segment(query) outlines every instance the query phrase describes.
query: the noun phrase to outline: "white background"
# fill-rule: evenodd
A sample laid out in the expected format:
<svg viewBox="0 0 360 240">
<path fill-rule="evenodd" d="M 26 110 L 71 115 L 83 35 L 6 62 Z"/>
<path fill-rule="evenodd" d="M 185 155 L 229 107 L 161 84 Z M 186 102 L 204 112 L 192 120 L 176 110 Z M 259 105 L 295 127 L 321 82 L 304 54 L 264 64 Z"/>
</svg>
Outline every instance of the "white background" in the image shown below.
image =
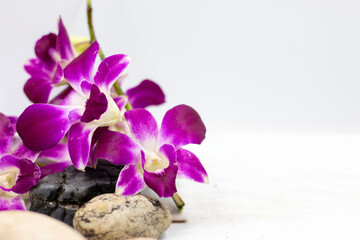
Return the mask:
<svg viewBox="0 0 360 240">
<path fill-rule="evenodd" d="M 184 225 L 173 225 L 163 238 L 168 239 L 191 239 L 214 236 L 218 239 L 281 239 L 330 238 L 337 239 L 341 236 L 358 239 L 360 234 L 355 227 L 360 211 L 360 156 L 359 152 L 360 136 L 360 26 L 360 1 L 334 0 L 308 0 L 284 1 L 186 0 L 180 1 L 148 0 L 114 1 L 93 1 L 95 33 L 106 55 L 125 53 L 134 58 L 126 73 L 130 74 L 124 85 L 125 89 L 136 85 L 143 79 L 148 78 L 158 82 L 166 93 L 167 103 L 160 107 L 150 108 L 159 119 L 171 107 L 183 103 L 193 106 L 200 114 L 208 129 L 208 135 L 202 146 L 191 148 L 202 160 L 210 175 L 210 186 L 181 182 L 179 189 L 189 205 L 182 215 L 190 221 Z M 28 76 L 23 69 L 24 62 L 34 56 L 33 48 L 36 40 L 42 35 L 57 31 L 57 17 L 61 15 L 70 35 L 88 36 L 84 1 L 65 0 L 61 1 L 23 1 L 3 1 L 0 10 L 1 57 L 0 62 L 0 111 L 6 114 L 19 115 L 29 103 L 21 90 Z"/>
</svg>

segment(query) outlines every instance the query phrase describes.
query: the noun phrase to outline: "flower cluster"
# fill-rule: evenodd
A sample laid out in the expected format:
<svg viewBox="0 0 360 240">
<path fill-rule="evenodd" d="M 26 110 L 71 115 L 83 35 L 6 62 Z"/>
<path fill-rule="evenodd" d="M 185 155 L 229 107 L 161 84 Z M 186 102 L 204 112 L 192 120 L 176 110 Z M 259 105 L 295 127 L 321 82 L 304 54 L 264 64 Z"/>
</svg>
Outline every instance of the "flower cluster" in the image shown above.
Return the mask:
<svg viewBox="0 0 360 240">
<path fill-rule="evenodd" d="M 25 67 L 30 76 L 24 87 L 24 91 L 33 104 L 26 108 L 18 118 L 0 115 L 0 210 L 9 209 L 25 209 L 21 195 L 27 192 L 44 176 L 60 171 L 73 164 L 79 171 L 85 171 L 87 167 L 96 168 L 98 159 L 105 159 L 114 164 L 124 166 L 117 180 L 116 193 L 120 195 L 133 195 L 148 187 L 152 189 L 161 197 L 171 197 L 177 192 L 175 182 L 176 178 L 186 178 L 202 183 L 208 182 L 207 174 L 196 155 L 182 147 L 188 144 L 199 144 L 204 140 L 206 129 L 198 113 L 192 108 L 186 105 L 176 106 L 166 112 L 160 128 L 151 113 L 145 108 L 151 105 L 158 105 L 165 102 L 165 95 L 159 86 L 151 80 L 144 80 L 137 86 L 127 90 L 124 94 L 117 94 L 113 84 L 121 84 L 125 76 L 123 72 L 132 60 L 129 56 L 122 54 L 113 55 L 104 59 L 95 67 L 100 45 L 95 41 L 82 52 L 76 51 L 70 40 L 61 18 L 58 24 L 58 34 L 51 33 L 40 38 L 35 45 L 36 58 L 29 60 Z M 52 90 L 61 85 L 68 86 L 56 96 L 51 98 Z"/>
</svg>

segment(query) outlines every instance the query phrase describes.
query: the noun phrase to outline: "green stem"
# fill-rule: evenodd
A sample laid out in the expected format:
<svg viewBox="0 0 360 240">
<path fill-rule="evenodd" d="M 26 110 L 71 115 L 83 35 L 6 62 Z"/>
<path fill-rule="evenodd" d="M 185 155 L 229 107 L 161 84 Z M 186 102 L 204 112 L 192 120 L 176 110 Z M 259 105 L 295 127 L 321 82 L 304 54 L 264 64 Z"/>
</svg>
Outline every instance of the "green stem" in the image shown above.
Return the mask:
<svg viewBox="0 0 360 240">
<path fill-rule="evenodd" d="M 114 87 L 116 91 L 119 96 L 124 95 L 125 95 L 120 86 L 118 82 L 116 81 L 113 86 L 114 86 Z M 126 110 L 131 110 L 132 108 L 131 104 L 128 102 L 130 101 L 128 101 L 125 106 Z"/>
<path fill-rule="evenodd" d="M 92 7 L 91 0 L 87 0 L 87 15 L 88 25 L 90 36 L 90 43 L 92 43 L 96 41 L 96 39 L 93 25 L 92 20 Z M 98 53 L 102 61 L 103 60 L 105 59 L 105 56 L 101 48 L 99 46 L 99 51 Z"/>
<path fill-rule="evenodd" d="M 92 18 L 92 5 L 91 0 L 87 0 L 87 17 L 88 25 L 90 36 L 90 42 L 92 43 L 96 41 L 96 39 L 93 25 Z M 113 85 L 118 95 L 125 95 L 120 86 L 118 82 L 116 81 Z M 105 56 L 101 48 L 99 46 L 99 50 L 98 54 L 102 61 L 103 60 L 105 59 Z M 125 107 L 127 111 L 132 109 L 132 107 L 131 105 L 128 101 Z"/>
<path fill-rule="evenodd" d="M 185 204 L 184 202 L 178 193 L 175 193 L 172 198 L 176 205 L 179 211 L 181 211 L 183 208 Z"/>
</svg>

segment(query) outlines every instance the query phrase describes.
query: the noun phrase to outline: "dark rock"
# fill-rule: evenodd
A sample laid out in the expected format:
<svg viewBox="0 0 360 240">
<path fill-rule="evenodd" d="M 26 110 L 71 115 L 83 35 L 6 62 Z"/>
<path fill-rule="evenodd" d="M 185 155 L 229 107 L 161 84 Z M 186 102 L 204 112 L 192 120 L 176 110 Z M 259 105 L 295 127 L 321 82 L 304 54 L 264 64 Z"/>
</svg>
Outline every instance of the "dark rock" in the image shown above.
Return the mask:
<svg viewBox="0 0 360 240">
<path fill-rule="evenodd" d="M 116 182 L 119 174 L 123 167 L 114 165 L 104 160 L 99 160 L 98 164 L 96 169 L 86 168 L 85 172 L 79 171 L 72 165 L 61 172 L 47 176 L 39 181 L 39 183 L 30 190 L 30 210 L 51 216 L 64 222 L 71 226 L 74 214 L 82 205 L 94 197 L 104 193 L 111 193 L 115 192 Z"/>
</svg>

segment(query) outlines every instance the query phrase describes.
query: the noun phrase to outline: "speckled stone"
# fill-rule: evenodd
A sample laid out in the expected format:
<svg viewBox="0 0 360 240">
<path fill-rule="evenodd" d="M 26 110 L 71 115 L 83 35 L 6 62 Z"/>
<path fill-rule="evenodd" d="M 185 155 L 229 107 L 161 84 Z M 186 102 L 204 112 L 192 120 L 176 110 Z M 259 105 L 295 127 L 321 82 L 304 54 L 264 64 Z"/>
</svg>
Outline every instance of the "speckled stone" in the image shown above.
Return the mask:
<svg viewBox="0 0 360 240">
<path fill-rule="evenodd" d="M 30 210 L 50 216 L 62 221 L 71 226 L 74 214 L 83 204 L 94 197 L 104 193 L 112 193 L 115 191 L 115 187 L 118 176 L 123 166 L 116 166 L 104 160 L 99 160 L 98 164 L 96 169 L 86 168 L 84 172 L 78 170 L 73 166 L 68 167 L 64 171 L 47 176 L 39 181 L 40 182 L 29 191 L 30 199 Z"/>
<path fill-rule="evenodd" d="M 55 219 L 42 214 L 37 213 L 28 211 L 2 211 L 0 214 L 0 240 L 23 240 L 27 239 L 36 240 L 62 240 L 66 239 L 77 240 L 86 240 L 82 235 L 77 232 L 72 228 L 62 222 Z"/>
<path fill-rule="evenodd" d="M 94 198 L 84 205 L 75 213 L 73 221 L 74 228 L 85 236 L 88 240 L 123 240 L 137 237 L 158 238 L 170 225 L 172 221 L 172 216 L 167 206 L 162 203 L 157 199 L 149 196 L 139 194 L 132 196 L 118 196 L 114 194 L 104 194 Z"/>
<path fill-rule="evenodd" d="M 140 238 L 136 238 L 126 239 L 129 240 L 158 240 L 154 238 L 148 238 L 138 237 Z"/>
</svg>

